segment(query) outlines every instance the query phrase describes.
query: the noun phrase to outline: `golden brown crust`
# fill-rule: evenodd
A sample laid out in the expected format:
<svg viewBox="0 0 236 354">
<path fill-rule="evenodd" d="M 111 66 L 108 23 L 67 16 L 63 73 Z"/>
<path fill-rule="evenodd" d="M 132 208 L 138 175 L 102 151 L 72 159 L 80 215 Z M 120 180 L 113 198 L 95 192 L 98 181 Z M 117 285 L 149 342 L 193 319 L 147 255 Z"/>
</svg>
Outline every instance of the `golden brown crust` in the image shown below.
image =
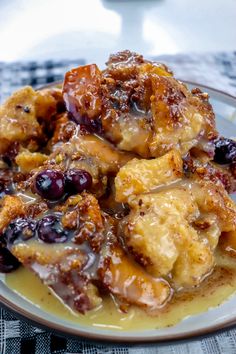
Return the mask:
<svg viewBox="0 0 236 354">
<path fill-rule="evenodd" d="M 67 113 L 61 113 L 63 114 L 59 115 L 57 120 L 56 120 L 52 138 L 49 141 L 47 146 L 51 152 L 55 150 L 55 146 L 57 146 L 57 143 L 63 143 L 68 142 L 68 141 L 73 135 L 76 131 L 76 124 L 70 120 Z"/>
<path fill-rule="evenodd" d="M 35 152 L 33 153 L 27 150 L 25 151 L 23 151 L 18 154 L 15 159 L 16 164 L 19 166 L 20 172 L 26 173 L 30 172 L 38 167 L 43 165 L 43 164 L 47 159 L 48 158 L 47 155 L 37 152 Z"/>
<path fill-rule="evenodd" d="M 66 74 L 63 88 L 45 89 L 38 92 L 28 87 L 22 89 L 9 98 L 0 109 L 0 159 L 0 198 L 2 197 L 0 213 L 0 231 L 6 241 L 6 246 L 24 265 L 34 272 L 72 309 L 83 313 L 100 305 L 102 300 L 99 292 L 109 294 L 126 304 L 138 306 L 154 314 L 165 304 L 178 289 L 198 286 L 214 269 L 216 249 L 220 238 L 220 249 L 231 254 L 235 247 L 236 207 L 227 193 L 236 189 L 235 163 L 221 167 L 213 161 L 214 141 L 218 134 L 215 127 L 215 117 L 207 94 L 197 89 L 189 91 L 186 85 L 175 79 L 169 69 L 165 65 L 146 60 L 140 55 L 127 51 L 111 55 L 105 70 L 101 71 L 95 64 L 74 68 Z M 59 172 L 63 190 L 58 200 L 49 200 L 36 186 L 35 180 L 39 173 L 49 169 Z M 77 195 L 68 183 L 68 174 L 81 168 L 91 175 L 93 185 Z M 32 226 L 31 239 L 25 240 L 21 225 L 22 221 Z M 50 228 L 45 237 L 40 234 L 42 225 Z M 64 236 L 52 244 L 55 239 L 53 232 Z"/>
<path fill-rule="evenodd" d="M 153 276 L 170 276 L 176 287 L 183 287 L 198 285 L 206 275 L 210 273 L 214 265 L 214 259 L 208 239 L 202 231 L 201 236 L 193 226 L 192 228 L 192 223 L 199 218 L 200 213 L 194 197 L 190 191 L 183 187 L 176 187 L 154 194 L 140 195 L 135 199 L 129 200 L 131 210 L 124 228 L 125 240 L 130 251 L 138 262 L 145 260 L 144 266 Z M 219 238 L 220 232 L 217 233 Z"/>
<path fill-rule="evenodd" d="M 60 245 L 48 245 L 40 244 L 37 242 L 30 242 L 26 243 L 22 242 L 17 244 L 11 248 L 11 252 L 20 260 L 22 264 L 30 269 L 37 274 L 41 280 L 63 300 L 65 304 L 69 306 L 73 310 L 83 313 L 96 307 L 101 303 L 101 299 L 98 294 L 98 290 L 83 273 L 83 267 L 85 267 L 88 261 L 87 255 L 78 248 L 72 245 L 66 248 Z"/>
<path fill-rule="evenodd" d="M 101 73 L 96 64 L 92 64 L 90 65 L 82 66 L 72 70 L 66 73 L 63 88 L 63 97 L 67 107 L 68 111 L 74 110 L 74 117 L 79 119 L 84 116 L 88 117 L 88 119 L 93 119 L 99 116 L 101 109 L 101 100 L 100 96 L 99 91 L 101 80 Z"/>
<path fill-rule="evenodd" d="M 189 153 L 184 160 L 184 167 L 185 175 L 189 178 L 196 180 L 203 180 L 210 181 L 221 187 L 224 187 L 228 193 L 233 193 L 236 189 L 236 179 L 234 175 L 233 168 L 233 164 L 230 166 L 223 166 L 219 165 L 212 161 L 209 161 L 209 157 L 204 154 L 200 154 L 199 151 L 193 150 L 190 155 Z"/>
<path fill-rule="evenodd" d="M 152 191 L 160 187 L 176 182 L 182 178 L 183 174 L 183 165 L 180 153 L 174 150 L 172 150 L 161 157 L 152 160 L 140 159 L 133 159 L 123 166 L 120 169 L 115 179 L 116 195 L 116 200 L 119 202 L 127 202 L 130 195 L 138 195 L 143 193 Z"/>
<path fill-rule="evenodd" d="M 102 217 L 101 212 L 97 199 L 93 195 L 85 193 L 81 196 L 74 196 L 69 198 L 64 205 L 55 209 L 63 212 L 64 216 L 62 218 L 62 225 L 65 227 L 69 226 L 69 228 L 76 229 L 77 230 L 74 236 L 74 242 L 80 244 L 87 240 L 92 250 L 97 253 L 100 251 L 104 240 L 104 225 Z M 70 227 L 68 224 L 70 222 Z"/>
<path fill-rule="evenodd" d="M 40 137 L 42 133 L 40 126 L 36 118 L 36 109 L 35 105 L 37 94 L 31 87 L 27 87 L 14 93 L 0 108 L 0 140 L 4 139 L 10 142 L 23 142 L 28 141 L 33 138 Z M 1 152 L 3 149 L 1 147 Z"/>
<path fill-rule="evenodd" d="M 104 71 L 100 72 L 94 64 L 76 69 L 67 74 L 64 84 L 63 92 L 68 102 L 68 108 L 76 121 L 86 125 L 91 119 L 102 123 L 102 129 L 104 136 L 115 144 L 120 149 L 133 152 L 145 158 L 160 156 L 174 148 L 180 151 L 183 156 L 193 147 L 197 146 L 202 150 L 212 148 L 212 140 L 218 136 L 215 126 L 214 114 L 207 95 L 196 89 L 190 92 L 184 84 L 173 78 L 171 73 L 165 65 L 145 60 L 139 55 L 127 51 L 111 56 Z"/>
<path fill-rule="evenodd" d="M 50 214 L 58 213 L 63 215 L 61 221 L 64 228 L 71 233 L 71 239 L 65 244 L 47 244 L 40 241 L 35 236 L 28 241 L 20 240 L 9 246 L 12 253 L 23 265 L 32 271 L 61 298 L 69 306 L 74 310 L 83 313 L 92 309 L 101 303 L 96 286 L 92 284 L 89 268 L 95 260 L 100 249 L 104 241 L 104 234 L 103 236 L 104 225 L 100 209 L 96 198 L 90 194 L 84 193 L 85 194 L 70 197 L 65 203 L 50 209 Z M 13 210 L 13 201 L 9 200 L 11 203 L 11 210 L 5 204 L 2 210 L 10 212 L 13 217 L 23 216 L 16 204 L 14 204 L 16 211 Z M 28 208 L 24 207 L 24 215 L 32 215 L 33 210 L 32 205 Z M 37 214 L 37 218 L 40 218 L 49 212 L 43 208 Z M 3 217 L 0 212 L 0 222 L 5 226 L 9 223 Z M 87 272 L 83 272 L 85 267 L 87 267 Z M 80 248 L 83 243 L 83 249 Z M 13 216 L 12 212 L 16 213 Z"/>
<path fill-rule="evenodd" d="M 150 148 L 152 157 L 161 155 L 166 151 L 173 148 L 177 148 L 183 156 L 192 148 L 198 145 L 202 140 L 211 141 L 218 136 L 215 127 L 214 113 L 211 106 L 207 100 L 204 101 L 196 95 L 192 95 L 185 85 L 171 77 L 166 77 L 152 76 L 152 85 L 154 94 L 151 98 L 151 104 L 153 117 L 154 135 Z"/>
<path fill-rule="evenodd" d="M 6 155 L 9 163 L 13 163 L 15 157 L 22 147 L 26 148 L 31 152 L 35 152 L 42 148 L 50 138 L 52 132 L 54 128 L 56 117 L 59 109 L 60 110 L 62 96 L 60 89 L 47 89 L 39 91 L 35 91 L 30 87 L 25 87 L 15 92 L 11 97 L 10 96 L 0 108 L 0 154 L 4 159 Z M 15 151 L 12 150 L 15 145 Z"/>
<path fill-rule="evenodd" d="M 6 195 L 2 200 L 1 202 L 0 219 L 0 231 L 2 234 L 3 229 L 13 220 L 17 217 L 24 216 L 25 214 L 25 206 L 21 199 L 19 197 L 15 196 Z"/>
<path fill-rule="evenodd" d="M 171 296 L 171 290 L 167 282 L 162 279 L 154 278 L 149 275 L 140 267 L 137 264 L 135 265 L 118 245 L 115 245 L 109 250 L 109 254 L 102 259 L 99 269 L 99 276 L 104 286 L 112 293 L 122 300 L 128 303 L 140 306 L 148 310 L 153 311 L 163 306 L 168 301 Z"/>
</svg>

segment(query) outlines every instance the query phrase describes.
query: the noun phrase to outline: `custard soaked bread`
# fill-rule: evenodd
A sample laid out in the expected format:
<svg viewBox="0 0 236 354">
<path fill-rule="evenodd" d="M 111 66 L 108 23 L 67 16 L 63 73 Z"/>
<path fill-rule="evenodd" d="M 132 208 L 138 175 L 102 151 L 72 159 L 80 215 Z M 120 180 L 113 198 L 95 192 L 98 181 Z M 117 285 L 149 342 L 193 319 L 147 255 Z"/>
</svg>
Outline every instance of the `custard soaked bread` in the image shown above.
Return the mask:
<svg viewBox="0 0 236 354">
<path fill-rule="evenodd" d="M 115 55 L 111 56 L 107 64 L 107 69 L 101 71 L 94 65 L 86 66 L 82 68 L 74 69 L 66 74 L 63 91 L 67 108 L 74 116 L 75 120 L 82 124 L 97 125 L 101 122 L 105 137 L 117 145 L 120 149 L 134 152 L 145 158 L 159 156 L 174 148 L 180 151 L 184 156 L 192 147 L 202 145 L 206 151 L 213 150 L 213 139 L 218 136 L 215 127 L 214 114 L 208 100 L 208 96 L 197 91 L 190 92 L 184 84 L 174 79 L 168 68 L 161 64 L 149 62 L 139 55 L 126 51 Z"/>
<path fill-rule="evenodd" d="M 0 270 L 5 272 L 16 269 L 20 264 L 36 274 L 66 306 L 75 311 L 85 313 L 102 305 L 106 297 L 111 297 L 121 311 L 128 311 L 130 306 L 139 307 L 154 315 L 163 309 L 177 294 L 185 289 L 194 289 L 212 276 L 216 262 L 216 252 L 220 251 L 235 256 L 231 251 L 236 243 L 236 206 L 227 193 L 236 189 L 235 169 L 236 159 L 236 143 L 232 140 L 219 137 L 215 125 L 215 117 L 207 94 L 197 89 L 190 91 L 187 86 L 174 78 L 172 72 L 163 64 L 152 62 L 135 53 L 125 51 L 110 56 L 105 70 L 101 70 L 94 64 L 79 67 L 67 72 L 62 87 L 35 91 L 29 87 L 23 88 L 11 96 L 0 108 L 0 204 Z"/>
</svg>

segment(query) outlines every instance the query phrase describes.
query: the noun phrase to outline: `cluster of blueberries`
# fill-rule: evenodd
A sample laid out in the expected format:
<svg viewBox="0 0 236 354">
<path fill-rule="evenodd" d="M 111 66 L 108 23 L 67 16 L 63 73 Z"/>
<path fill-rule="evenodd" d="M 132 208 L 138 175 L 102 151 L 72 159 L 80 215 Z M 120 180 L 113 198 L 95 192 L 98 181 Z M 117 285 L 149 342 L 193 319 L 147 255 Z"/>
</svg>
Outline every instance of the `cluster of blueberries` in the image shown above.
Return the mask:
<svg viewBox="0 0 236 354">
<path fill-rule="evenodd" d="M 219 138 L 215 143 L 215 150 L 214 161 L 219 164 L 231 164 L 236 163 L 236 141 L 235 141 L 231 139 L 223 138 Z"/>
<path fill-rule="evenodd" d="M 71 236 L 71 231 L 64 229 L 61 222 L 61 216 L 58 212 L 53 214 L 49 214 L 38 220 L 30 218 L 18 218 L 11 222 L 5 230 L 2 236 L 2 247 L 0 250 L 0 272 L 6 273 L 11 271 L 15 269 L 19 266 L 19 263 L 15 257 L 10 253 L 6 247 L 11 248 L 15 244 L 19 242 L 24 242 L 34 237 L 46 243 L 62 243 L 67 241 Z"/>
<path fill-rule="evenodd" d="M 19 242 L 19 240 L 25 241 L 33 237 L 36 237 L 42 241 L 48 243 L 59 243 L 66 242 L 70 236 L 70 232 L 64 229 L 61 223 L 61 216 L 59 213 L 55 213 L 44 216 L 41 220 L 35 220 L 28 218 L 20 218 L 16 219 L 9 224 L 2 236 L 2 247 L 0 244 L 0 272 L 7 273 L 17 268 L 20 264 L 18 260 L 12 255 L 6 247 L 6 244 L 10 248 L 15 242 Z M 50 201 L 55 201 L 59 200 L 65 195 L 80 193 L 85 190 L 89 190 L 92 185 L 92 177 L 87 171 L 79 169 L 70 169 L 63 173 L 60 171 L 51 169 L 47 169 L 37 174 L 34 181 L 34 189 L 41 197 Z M 214 161 L 217 163 L 222 165 L 227 164 L 236 164 L 236 142 L 233 140 L 224 138 L 220 138 L 215 143 L 215 150 Z"/>
<path fill-rule="evenodd" d="M 87 171 L 79 169 L 71 169 L 67 170 L 64 174 L 61 171 L 49 169 L 45 169 L 47 170 L 42 171 L 36 175 L 34 183 L 35 190 L 41 197 L 52 201 L 61 199 L 65 193 L 69 194 L 73 194 L 80 193 L 91 188 L 92 184 L 92 179 L 91 175 Z"/>
<path fill-rule="evenodd" d="M 60 213 L 51 213 L 38 220 L 30 218 L 18 218 L 12 221 L 5 230 L 3 235 L 1 236 L 0 255 L 0 272 L 7 273 L 19 267 L 20 263 L 9 251 L 6 247 L 11 248 L 14 243 L 25 241 L 35 237 L 46 243 L 62 243 L 67 241 L 71 236 L 71 232 L 63 228 L 61 221 L 61 217 Z M 80 193 L 85 190 L 89 190 L 92 185 L 92 177 L 87 171 L 79 169 L 70 169 L 65 172 L 65 174 L 57 170 L 47 169 L 37 174 L 34 181 L 35 191 L 42 197 L 51 201 L 60 200 L 65 194 L 70 195 Z"/>
</svg>

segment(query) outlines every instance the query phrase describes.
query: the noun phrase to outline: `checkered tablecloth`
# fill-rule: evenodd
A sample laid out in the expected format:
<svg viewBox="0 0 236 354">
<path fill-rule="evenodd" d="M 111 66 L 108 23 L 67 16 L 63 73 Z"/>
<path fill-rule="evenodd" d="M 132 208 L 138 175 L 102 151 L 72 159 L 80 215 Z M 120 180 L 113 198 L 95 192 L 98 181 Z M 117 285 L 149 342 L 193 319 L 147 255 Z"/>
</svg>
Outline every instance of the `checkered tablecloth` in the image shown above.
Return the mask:
<svg viewBox="0 0 236 354">
<path fill-rule="evenodd" d="M 16 318 L 10 312 L 0 309 L 0 354 L 68 354 L 72 353 L 91 354 L 184 354 L 219 354 L 223 353 L 228 354 L 236 354 L 236 330 L 227 331 L 204 339 L 178 344 L 174 344 L 162 346 L 158 345 L 131 347 L 120 347 L 100 345 L 95 345 L 84 341 L 60 337 L 47 331 L 42 330 Z M 199 55 L 194 54 L 190 55 L 162 56 L 155 59 L 165 62 L 175 73 L 178 78 L 206 85 L 229 93 L 236 96 L 236 52 L 230 53 L 205 54 Z M 30 62 L 0 63 L 0 103 L 16 89 L 24 85 L 41 86 L 48 83 L 61 80 L 65 71 L 72 67 L 86 63 L 82 58 L 74 61 L 67 60 L 38 62 Z"/>
</svg>

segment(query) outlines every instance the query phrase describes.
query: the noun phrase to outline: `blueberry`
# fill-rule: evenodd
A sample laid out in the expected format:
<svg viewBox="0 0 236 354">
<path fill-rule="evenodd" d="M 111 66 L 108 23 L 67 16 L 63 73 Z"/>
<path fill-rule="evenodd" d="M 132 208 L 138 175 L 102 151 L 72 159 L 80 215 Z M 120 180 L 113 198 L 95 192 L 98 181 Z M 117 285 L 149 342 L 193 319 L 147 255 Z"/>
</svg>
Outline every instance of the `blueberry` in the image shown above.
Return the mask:
<svg viewBox="0 0 236 354">
<path fill-rule="evenodd" d="M 218 163 L 219 164 L 229 164 L 234 163 L 232 162 L 236 160 L 236 141 L 226 138 L 221 138 L 215 141 L 215 150 L 214 161 Z"/>
<path fill-rule="evenodd" d="M 6 194 L 5 191 L 5 186 L 1 181 L 0 184 L 0 198 L 1 198 Z"/>
<path fill-rule="evenodd" d="M 64 177 L 62 172 L 56 170 L 52 170 L 48 169 L 41 172 L 36 176 L 34 184 L 35 189 L 38 194 L 42 197 L 49 200 L 57 200 L 61 198 L 63 196 L 64 192 Z"/>
<path fill-rule="evenodd" d="M 90 189 L 92 185 L 92 178 L 89 172 L 79 169 L 71 169 L 66 172 L 65 177 L 65 187 L 67 192 L 71 194 L 81 193 L 82 191 Z"/>
<path fill-rule="evenodd" d="M 5 188 L 4 184 L 0 181 L 0 193 L 3 193 L 5 189 Z"/>
<path fill-rule="evenodd" d="M 12 194 L 12 186 L 10 185 L 5 185 L 0 182 L 0 199 L 4 197 L 7 194 Z"/>
<path fill-rule="evenodd" d="M 0 272 L 3 273 L 8 273 L 16 269 L 20 266 L 20 262 L 11 254 L 7 248 L 0 248 Z"/>
<path fill-rule="evenodd" d="M 15 241 L 20 240 L 26 241 L 27 240 L 31 238 L 35 235 L 36 225 L 36 221 L 35 221 L 31 219 L 18 218 L 10 223 L 7 228 L 6 228 L 3 236 L 8 245 L 12 245 Z"/>
<path fill-rule="evenodd" d="M 38 237 L 43 241 L 47 243 L 62 243 L 67 241 L 68 237 L 68 231 L 65 230 L 61 224 L 59 216 L 55 215 L 47 215 L 39 221 L 38 226 Z"/>
</svg>

